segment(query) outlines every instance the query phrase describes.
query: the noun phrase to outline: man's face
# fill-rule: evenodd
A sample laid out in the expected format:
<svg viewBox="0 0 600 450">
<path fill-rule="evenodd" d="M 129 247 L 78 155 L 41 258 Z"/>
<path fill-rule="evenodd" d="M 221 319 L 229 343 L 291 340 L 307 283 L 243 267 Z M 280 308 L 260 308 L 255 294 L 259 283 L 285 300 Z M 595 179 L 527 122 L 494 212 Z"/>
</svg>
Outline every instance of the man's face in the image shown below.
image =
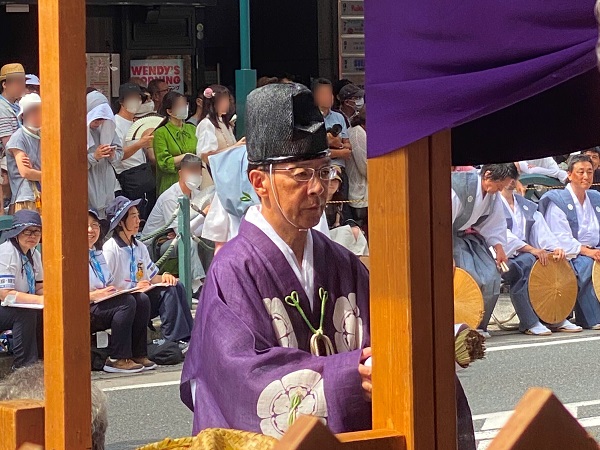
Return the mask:
<svg viewBox="0 0 600 450">
<path fill-rule="evenodd" d="M 4 86 L 4 96 L 10 98 L 19 99 L 24 95 L 26 88 L 26 79 L 24 74 L 13 74 L 8 76 L 6 80 L 2 82 Z"/>
<path fill-rule="evenodd" d="M 273 208 L 277 208 L 275 199 L 274 190 L 285 217 L 297 226 L 303 229 L 309 229 L 318 224 L 322 215 L 327 202 L 328 190 L 330 181 L 321 179 L 320 172 L 326 172 L 331 167 L 329 158 L 322 158 L 317 160 L 295 163 L 285 163 L 273 165 L 272 177 L 267 177 L 269 199 Z M 301 179 L 306 179 L 312 174 L 313 168 L 315 172 L 314 176 L 308 181 L 297 181 Z"/>
<path fill-rule="evenodd" d="M 592 164 L 584 161 L 585 162 L 579 162 L 574 165 L 572 171 L 568 173 L 568 177 L 572 185 L 572 186 L 580 188 L 586 190 L 590 188 L 593 181 L 594 170 Z"/>
<path fill-rule="evenodd" d="M 482 188 L 485 193 L 491 194 L 496 193 L 502 190 L 509 185 L 512 180 L 511 178 L 506 178 L 500 181 L 491 180 L 489 177 L 490 175 L 489 171 L 483 175 L 482 180 Z"/>
<path fill-rule="evenodd" d="M 510 179 L 510 182 L 506 185 L 504 189 L 512 192 L 513 191 L 516 189 L 517 181 L 516 179 Z"/>
<path fill-rule="evenodd" d="M 600 156 L 597 152 L 593 151 L 586 151 L 584 154 L 589 157 L 592 161 L 592 165 L 594 172 L 600 165 Z"/>
<path fill-rule="evenodd" d="M 158 88 L 159 86 L 159 90 L 153 95 L 153 100 L 158 103 L 161 103 L 165 95 L 169 92 L 169 88 L 167 84 L 164 82 L 160 82 Z"/>
<path fill-rule="evenodd" d="M 324 85 L 319 85 L 315 88 L 314 93 L 315 105 L 321 109 L 330 109 L 333 105 L 334 98 L 333 93 L 333 89 L 331 85 L 322 84 Z"/>
</svg>

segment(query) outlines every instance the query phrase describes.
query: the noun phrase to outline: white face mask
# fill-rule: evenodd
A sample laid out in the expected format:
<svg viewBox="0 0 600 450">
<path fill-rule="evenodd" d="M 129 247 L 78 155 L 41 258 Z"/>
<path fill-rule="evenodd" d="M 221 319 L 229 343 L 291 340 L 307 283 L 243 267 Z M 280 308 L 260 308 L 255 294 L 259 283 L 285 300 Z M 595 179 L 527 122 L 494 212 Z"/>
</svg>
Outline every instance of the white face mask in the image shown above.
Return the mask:
<svg viewBox="0 0 600 450">
<path fill-rule="evenodd" d="M 188 174 L 185 180 L 185 184 L 191 191 L 198 190 L 202 183 L 203 178 L 201 174 Z"/>
<path fill-rule="evenodd" d="M 155 107 L 154 102 L 152 101 L 148 101 L 148 102 L 141 104 L 136 114 L 139 116 L 142 116 L 153 112 Z"/>
<path fill-rule="evenodd" d="M 356 100 L 355 100 L 354 104 L 354 108 L 357 112 L 358 111 L 363 107 L 365 102 L 364 103 L 364 98 L 360 98 Z"/>
<path fill-rule="evenodd" d="M 174 111 L 172 114 L 173 117 L 180 120 L 186 120 L 188 116 L 189 108 L 190 107 L 186 106 Z"/>
<path fill-rule="evenodd" d="M 129 113 L 134 114 L 138 113 L 142 105 L 142 103 L 141 99 L 132 99 L 124 102 L 123 105 L 124 107 Z"/>
</svg>

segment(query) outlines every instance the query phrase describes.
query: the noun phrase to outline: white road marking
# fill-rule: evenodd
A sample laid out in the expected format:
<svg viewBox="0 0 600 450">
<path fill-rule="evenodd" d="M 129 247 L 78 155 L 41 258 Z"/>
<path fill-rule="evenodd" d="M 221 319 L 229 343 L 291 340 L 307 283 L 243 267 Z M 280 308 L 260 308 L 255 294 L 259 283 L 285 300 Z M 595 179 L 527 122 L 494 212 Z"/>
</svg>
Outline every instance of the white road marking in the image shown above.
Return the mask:
<svg viewBox="0 0 600 450">
<path fill-rule="evenodd" d="M 540 342 L 525 343 L 519 344 L 514 344 L 486 347 L 486 353 L 507 350 L 540 347 L 567 344 L 587 342 L 598 341 L 600 340 L 600 335 L 595 337 L 575 338 L 563 339 L 559 339 Z"/>
<path fill-rule="evenodd" d="M 152 383 L 137 384 L 131 385 L 119 386 L 104 388 L 101 390 L 104 392 L 108 392 L 126 390 L 134 389 L 149 388 L 165 386 L 177 385 L 181 384 L 179 380 L 175 380 L 173 381 L 160 382 Z"/>
</svg>

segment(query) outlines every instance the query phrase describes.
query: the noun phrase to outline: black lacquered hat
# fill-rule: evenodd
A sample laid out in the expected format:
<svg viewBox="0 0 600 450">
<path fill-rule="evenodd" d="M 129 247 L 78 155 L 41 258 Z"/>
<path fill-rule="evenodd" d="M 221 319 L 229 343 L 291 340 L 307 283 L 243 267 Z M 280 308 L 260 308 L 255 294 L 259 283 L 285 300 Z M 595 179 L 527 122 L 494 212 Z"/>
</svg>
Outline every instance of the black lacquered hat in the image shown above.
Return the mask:
<svg viewBox="0 0 600 450">
<path fill-rule="evenodd" d="M 298 84 L 270 84 L 252 91 L 247 98 L 246 117 L 246 138 L 249 164 L 267 164 L 323 158 L 329 155 L 327 135 L 322 114 L 315 104 L 312 93 L 305 86 Z"/>
</svg>

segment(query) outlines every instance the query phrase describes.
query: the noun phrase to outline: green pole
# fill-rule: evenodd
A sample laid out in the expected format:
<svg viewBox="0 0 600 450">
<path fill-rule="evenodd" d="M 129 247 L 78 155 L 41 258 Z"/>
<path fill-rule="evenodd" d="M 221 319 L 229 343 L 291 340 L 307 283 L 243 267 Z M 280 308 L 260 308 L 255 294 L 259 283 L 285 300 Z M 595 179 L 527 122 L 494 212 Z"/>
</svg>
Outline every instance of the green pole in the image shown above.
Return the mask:
<svg viewBox="0 0 600 450">
<path fill-rule="evenodd" d="M 178 243 L 178 260 L 179 276 L 180 280 L 184 286 L 186 294 L 186 298 L 191 309 L 192 306 L 192 285 L 191 262 L 190 208 L 190 199 L 184 195 L 178 198 L 180 209 L 178 217 L 178 231 L 181 237 Z"/>
<path fill-rule="evenodd" d="M 240 70 L 236 70 L 236 111 L 238 118 L 236 124 L 236 132 L 238 139 L 245 135 L 245 112 L 247 95 L 256 87 L 256 80 L 257 78 L 256 71 L 251 69 L 250 34 L 250 11 L 249 0 L 240 0 L 240 48 L 241 66 Z"/>
</svg>

